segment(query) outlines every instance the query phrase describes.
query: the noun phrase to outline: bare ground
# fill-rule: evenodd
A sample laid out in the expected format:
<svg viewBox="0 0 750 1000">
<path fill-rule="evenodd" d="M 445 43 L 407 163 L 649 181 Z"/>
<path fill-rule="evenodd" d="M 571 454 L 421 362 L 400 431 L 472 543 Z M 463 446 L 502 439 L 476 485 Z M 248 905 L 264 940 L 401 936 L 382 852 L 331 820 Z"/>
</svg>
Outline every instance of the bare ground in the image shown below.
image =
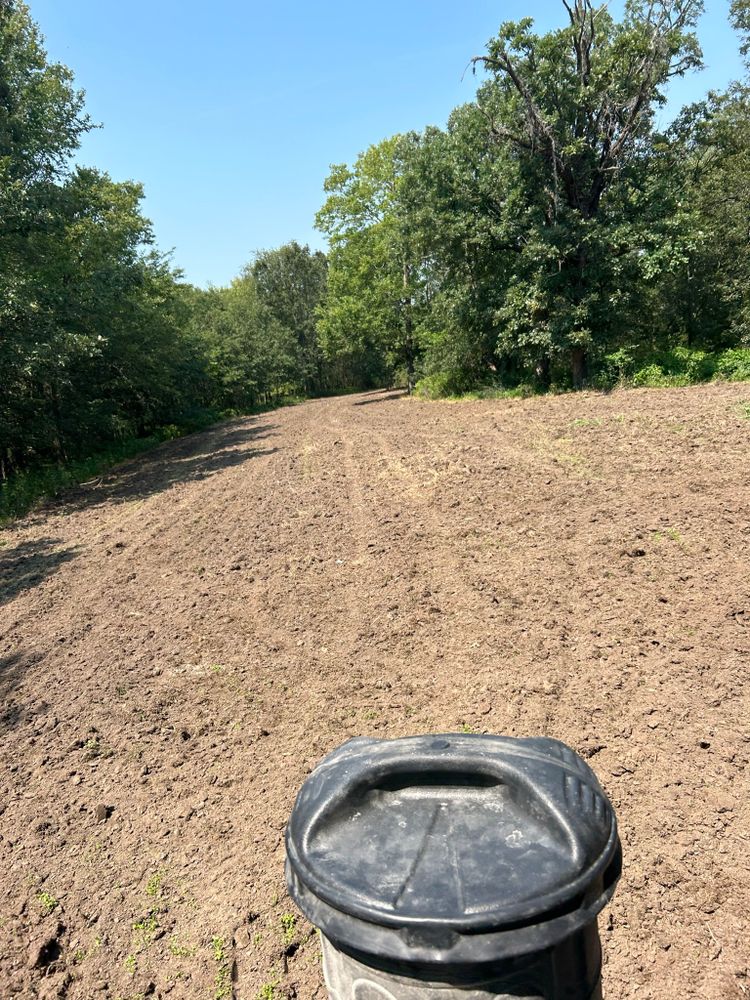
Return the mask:
<svg viewBox="0 0 750 1000">
<path fill-rule="evenodd" d="M 283 831 L 297 789 L 317 760 L 352 734 L 392 735 L 461 729 L 562 738 L 589 759 L 618 810 L 625 853 L 624 879 L 602 922 L 606 994 L 626 1000 L 719 1000 L 750 995 L 748 928 L 750 910 L 747 675 L 750 658 L 750 454 L 749 385 L 491 402 L 427 404 L 384 393 L 322 401 L 235 422 L 157 449 L 5 532 L 0 553 L 0 740 L 0 997 L 132 998 L 322 998 L 317 940 L 285 895 Z"/>
</svg>

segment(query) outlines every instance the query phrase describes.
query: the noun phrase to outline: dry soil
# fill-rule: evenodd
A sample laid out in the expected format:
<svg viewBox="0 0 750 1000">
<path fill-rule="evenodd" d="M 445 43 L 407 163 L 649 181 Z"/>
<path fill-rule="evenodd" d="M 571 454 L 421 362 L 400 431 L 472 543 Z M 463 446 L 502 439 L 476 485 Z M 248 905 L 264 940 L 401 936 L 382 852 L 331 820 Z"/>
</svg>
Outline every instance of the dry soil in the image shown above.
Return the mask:
<svg viewBox="0 0 750 1000">
<path fill-rule="evenodd" d="M 323 755 L 354 734 L 385 736 L 460 730 L 559 737 L 588 758 L 618 811 L 626 865 L 616 897 L 602 918 L 606 994 L 619 1000 L 719 1000 L 749 996 L 750 819 L 747 674 L 750 655 L 750 385 L 497 401 L 425 404 L 391 391 L 316 402 L 230 423 L 161 447 L 15 525 L 2 536 L 0 580 L 0 998 L 243 1000 L 322 997 L 317 938 L 284 894 L 284 823 L 304 776 Z"/>
</svg>

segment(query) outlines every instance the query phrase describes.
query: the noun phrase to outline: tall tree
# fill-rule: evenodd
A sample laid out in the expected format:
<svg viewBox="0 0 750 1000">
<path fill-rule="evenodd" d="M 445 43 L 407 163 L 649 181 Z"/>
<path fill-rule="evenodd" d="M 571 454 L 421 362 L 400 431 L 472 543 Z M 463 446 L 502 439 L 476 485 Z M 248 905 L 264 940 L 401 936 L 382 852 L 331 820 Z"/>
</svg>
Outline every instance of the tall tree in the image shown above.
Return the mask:
<svg viewBox="0 0 750 1000">
<path fill-rule="evenodd" d="M 300 390 L 307 394 L 322 391 L 324 383 L 323 356 L 318 340 L 316 326 L 316 314 L 325 297 L 327 264 L 325 254 L 319 251 L 312 252 L 308 246 L 300 246 L 295 240 L 277 249 L 259 252 L 250 269 L 260 296 L 271 316 L 292 335 L 297 345 L 296 372 Z"/>
<path fill-rule="evenodd" d="M 402 189 L 409 138 L 394 135 L 360 154 L 352 169 L 344 165 L 334 166 L 324 185 L 328 197 L 316 218 L 316 227 L 329 236 L 330 246 L 328 297 L 320 319 L 321 340 L 329 357 L 372 353 L 379 350 L 392 366 L 405 368 L 410 391 L 413 385 L 419 349 L 416 332 L 416 312 L 419 281 L 419 267 L 402 198 Z"/>
<path fill-rule="evenodd" d="M 412 140 L 403 185 L 403 199 L 420 265 L 423 307 L 420 318 L 420 336 L 425 374 L 439 376 L 446 391 L 459 392 L 493 378 L 504 361 L 498 349 L 500 330 L 498 319 L 526 221 L 513 196 L 518 189 L 517 166 L 507 147 L 493 142 L 487 134 L 486 119 L 476 104 L 467 104 L 451 113 L 446 131 L 432 127 Z"/>
<path fill-rule="evenodd" d="M 732 0 L 730 11 L 731 19 L 734 27 L 741 34 L 741 41 L 740 52 L 747 60 L 750 55 L 750 0 Z"/>
<path fill-rule="evenodd" d="M 214 406 L 239 410 L 269 402 L 286 391 L 298 378 L 296 346 L 293 334 L 274 317 L 261 296 L 250 266 L 228 287 L 199 293 L 199 302 L 193 305 L 192 331 L 201 341 L 207 358 L 212 389 L 211 402 Z"/>
<path fill-rule="evenodd" d="M 0 475 L 5 476 L 22 460 L 22 452 L 34 443 L 29 427 L 37 401 L 29 386 L 35 371 L 45 367 L 49 372 L 64 363 L 69 353 L 76 353 L 80 345 L 51 331 L 47 317 L 39 316 L 38 299 L 46 286 L 45 264 L 53 265 L 58 248 L 47 241 L 47 234 L 54 229 L 60 199 L 56 184 L 66 173 L 68 160 L 91 125 L 83 109 L 83 95 L 74 89 L 71 72 L 61 65 L 48 63 L 39 32 L 23 2 L 3 0 L 0 6 L 0 260 L 0 368 L 3 374 L 4 391 L 0 396 Z M 40 256 L 40 243 L 46 243 L 52 258 Z M 46 427 L 44 433 L 50 438 L 56 437 L 53 429 Z M 59 407 L 54 398 L 47 400 L 53 410 Z"/>
<path fill-rule="evenodd" d="M 71 157 L 90 124 L 68 68 L 48 62 L 38 31 L 24 3 L 2 0 L 0 7 L 0 257 L 0 367 L 4 381 L 0 401 L 0 477 L 42 461 L 63 461 L 119 437 L 141 434 L 185 408 L 196 357 L 181 333 L 175 297 L 175 277 L 167 261 L 154 251 L 150 224 L 141 213 L 142 188 L 134 183 L 119 184 L 93 170 L 71 168 Z"/>
<path fill-rule="evenodd" d="M 667 304 L 672 317 L 679 317 L 689 332 L 688 342 L 714 347 L 750 342 L 750 80 L 734 82 L 725 93 L 710 93 L 706 99 L 684 109 L 670 131 L 672 153 L 671 176 L 681 185 L 679 211 L 692 237 L 691 251 L 679 276 L 681 283 Z M 732 20 L 741 35 L 741 50 L 747 56 L 750 27 L 750 1 L 736 0 L 732 5 Z"/>
<path fill-rule="evenodd" d="M 616 24 L 605 5 L 595 6 L 592 0 L 562 0 L 569 22 L 565 28 L 540 36 L 533 33 L 531 19 L 505 24 L 478 62 L 492 74 L 492 81 L 480 89 L 479 104 L 486 115 L 490 134 L 499 142 L 511 145 L 522 167 L 528 202 L 536 204 L 544 217 L 530 238 L 525 273 L 505 319 L 520 332 L 536 330 L 541 351 L 569 356 L 574 384 L 580 385 L 586 377 L 588 354 L 607 333 L 609 310 L 601 308 L 615 284 L 609 262 L 622 255 L 622 220 L 611 213 L 618 191 L 639 167 L 652 139 L 654 110 L 665 101 L 664 88 L 670 79 L 700 65 L 700 49 L 692 30 L 702 9 L 701 0 L 626 0 L 624 20 Z"/>
</svg>

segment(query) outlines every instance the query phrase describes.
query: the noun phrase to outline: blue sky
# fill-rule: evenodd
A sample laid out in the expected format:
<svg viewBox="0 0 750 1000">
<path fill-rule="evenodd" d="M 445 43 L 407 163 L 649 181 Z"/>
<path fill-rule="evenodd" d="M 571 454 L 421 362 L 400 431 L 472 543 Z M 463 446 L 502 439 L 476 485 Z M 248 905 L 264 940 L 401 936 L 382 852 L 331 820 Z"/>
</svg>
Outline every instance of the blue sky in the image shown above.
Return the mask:
<svg viewBox="0 0 750 1000">
<path fill-rule="evenodd" d="M 471 56 L 480 53 L 501 22 L 533 15 L 540 30 L 562 23 L 563 6 L 550 0 L 385 0 L 360 4 L 353 0 L 287 0 L 275 3 L 231 0 L 30 0 L 31 12 L 45 36 L 50 58 L 68 65 L 87 94 L 88 113 L 104 127 L 85 138 L 79 161 L 107 171 L 116 179 L 139 179 L 146 187 L 146 213 L 153 221 L 159 247 L 174 250 L 174 262 L 194 284 L 228 284 L 257 249 L 274 247 L 292 239 L 324 248 L 323 238 L 313 228 L 314 215 L 322 200 L 322 184 L 331 163 L 350 162 L 367 146 L 397 132 L 444 124 L 451 108 L 472 98 L 476 82 L 464 71 Z M 674 85 L 670 111 L 742 75 L 736 39 L 727 22 L 729 0 L 709 0 L 700 32 L 707 69 Z M 616 14 L 622 1 L 610 4 Z"/>
</svg>

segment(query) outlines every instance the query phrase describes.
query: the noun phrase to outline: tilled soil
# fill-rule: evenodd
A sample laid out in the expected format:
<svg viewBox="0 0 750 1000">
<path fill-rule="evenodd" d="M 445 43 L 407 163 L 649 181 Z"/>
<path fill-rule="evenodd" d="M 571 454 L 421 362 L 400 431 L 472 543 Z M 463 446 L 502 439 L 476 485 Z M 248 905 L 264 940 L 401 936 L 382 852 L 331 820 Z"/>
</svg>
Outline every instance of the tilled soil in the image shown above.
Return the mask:
<svg viewBox="0 0 750 1000">
<path fill-rule="evenodd" d="M 749 995 L 750 831 L 747 673 L 750 650 L 750 385 L 713 385 L 682 390 L 636 391 L 495 402 L 423 403 L 389 392 L 321 401 L 229 423 L 157 449 L 5 532 L 0 553 L 0 688 L 3 696 L 0 819 L 0 997 L 90 998 L 323 998 L 317 938 L 285 895 L 283 834 L 296 791 L 316 761 L 347 738 L 464 730 L 561 738 L 587 757 L 619 812 L 625 874 L 602 922 L 606 994 L 622 1000 L 718 1000 Z"/>
</svg>

